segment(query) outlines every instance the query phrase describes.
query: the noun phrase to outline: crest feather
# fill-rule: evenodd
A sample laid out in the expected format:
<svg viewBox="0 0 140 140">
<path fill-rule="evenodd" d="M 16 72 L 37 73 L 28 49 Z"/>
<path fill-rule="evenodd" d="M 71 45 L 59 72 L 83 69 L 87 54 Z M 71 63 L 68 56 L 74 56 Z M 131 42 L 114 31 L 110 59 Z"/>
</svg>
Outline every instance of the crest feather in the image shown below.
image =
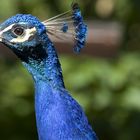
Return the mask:
<svg viewBox="0 0 140 140">
<path fill-rule="evenodd" d="M 71 38 L 74 42 L 74 51 L 77 53 L 81 52 L 80 51 L 85 45 L 87 33 L 87 25 L 84 23 L 79 6 L 77 3 L 73 3 L 70 10 L 64 13 L 58 15 L 47 20 L 43 22 L 41 22 L 45 25 L 47 32 L 51 39 L 51 36 L 55 37 L 62 40 L 65 39 L 69 39 Z"/>
</svg>

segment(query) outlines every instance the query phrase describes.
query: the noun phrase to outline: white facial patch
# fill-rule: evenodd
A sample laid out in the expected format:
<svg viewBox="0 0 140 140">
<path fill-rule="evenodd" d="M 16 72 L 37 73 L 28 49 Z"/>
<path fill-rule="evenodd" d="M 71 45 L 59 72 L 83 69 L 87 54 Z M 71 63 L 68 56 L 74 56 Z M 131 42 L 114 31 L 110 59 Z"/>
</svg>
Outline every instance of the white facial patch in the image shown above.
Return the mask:
<svg viewBox="0 0 140 140">
<path fill-rule="evenodd" d="M 12 27 L 16 24 L 13 24 L 9 26 L 0 32 L 0 36 L 2 36 L 2 34 L 12 29 Z"/>
<path fill-rule="evenodd" d="M 29 38 L 35 34 L 36 30 L 36 28 L 34 27 L 30 29 L 25 29 L 25 31 L 24 35 L 20 36 L 16 37 L 18 38 L 13 38 L 13 39 L 9 41 L 12 43 L 22 43 L 29 40 Z"/>
</svg>

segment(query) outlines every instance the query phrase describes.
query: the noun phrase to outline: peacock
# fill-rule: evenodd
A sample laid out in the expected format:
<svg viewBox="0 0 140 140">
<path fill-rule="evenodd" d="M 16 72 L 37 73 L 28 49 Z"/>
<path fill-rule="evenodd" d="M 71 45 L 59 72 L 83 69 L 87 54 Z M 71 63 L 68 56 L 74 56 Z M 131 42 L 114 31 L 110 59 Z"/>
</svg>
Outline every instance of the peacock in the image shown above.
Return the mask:
<svg viewBox="0 0 140 140">
<path fill-rule="evenodd" d="M 79 53 L 84 46 L 86 41 L 87 27 L 83 20 L 79 6 L 77 3 L 73 3 L 70 10 L 64 13 L 58 15 L 43 22 L 41 22 L 38 18 L 33 16 L 29 14 L 18 14 L 8 19 L 0 25 L 0 41 L 14 52 L 24 65 L 32 76 L 34 81 L 35 93 L 35 105 L 36 119 L 37 129 L 39 140 L 96 140 L 98 139 L 95 133 L 89 124 L 86 116 L 81 106 L 72 97 L 66 89 L 64 84 L 61 66 L 59 60 L 58 56 L 52 41 L 54 36 L 58 39 L 64 39 L 66 38 L 74 40 L 74 52 Z"/>
</svg>

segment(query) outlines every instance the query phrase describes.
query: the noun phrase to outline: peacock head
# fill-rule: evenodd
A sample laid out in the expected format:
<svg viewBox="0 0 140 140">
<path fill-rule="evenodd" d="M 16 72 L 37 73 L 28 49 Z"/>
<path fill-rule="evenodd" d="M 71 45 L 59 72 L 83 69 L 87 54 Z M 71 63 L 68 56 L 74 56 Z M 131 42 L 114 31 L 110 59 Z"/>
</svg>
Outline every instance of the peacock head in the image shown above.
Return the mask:
<svg viewBox="0 0 140 140">
<path fill-rule="evenodd" d="M 46 27 L 35 17 L 31 15 L 18 14 L 18 15 L 12 17 L 7 20 L 3 23 L 1 24 L 0 29 L 0 41 L 13 50 L 24 51 L 24 49 L 30 49 L 28 48 L 36 46 L 41 43 L 42 39 L 41 38 L 43 34 L 46 34 Z"/>
</svg>

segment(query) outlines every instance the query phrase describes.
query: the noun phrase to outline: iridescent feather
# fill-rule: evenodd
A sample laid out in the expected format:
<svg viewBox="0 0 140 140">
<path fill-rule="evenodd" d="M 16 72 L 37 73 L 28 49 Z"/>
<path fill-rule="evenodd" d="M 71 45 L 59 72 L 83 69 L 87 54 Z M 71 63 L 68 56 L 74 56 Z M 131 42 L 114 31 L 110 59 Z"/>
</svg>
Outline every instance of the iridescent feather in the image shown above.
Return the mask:
<svg viewBox="0 0 140 140">
<path fill-rule="evenodd" d="M 46 26 L 47 32 L 47 33 L 50 37 L 52 36 L 62 40 L 65 39 L 69 39 L 69 38 L 73 39 L 74 43 L 74 51 L 77 53 L 81 52 L 80 51 L 85 45 L 87 33 L 87 25 L 84 23 L 83 18 L 81 14 L 81 12 L 77 3 L 73 3 L 75 4 L 72 4 L 72 9 L 64 13 L 60 14 L 45 21 L 42 23 Z"/>
</svg>

